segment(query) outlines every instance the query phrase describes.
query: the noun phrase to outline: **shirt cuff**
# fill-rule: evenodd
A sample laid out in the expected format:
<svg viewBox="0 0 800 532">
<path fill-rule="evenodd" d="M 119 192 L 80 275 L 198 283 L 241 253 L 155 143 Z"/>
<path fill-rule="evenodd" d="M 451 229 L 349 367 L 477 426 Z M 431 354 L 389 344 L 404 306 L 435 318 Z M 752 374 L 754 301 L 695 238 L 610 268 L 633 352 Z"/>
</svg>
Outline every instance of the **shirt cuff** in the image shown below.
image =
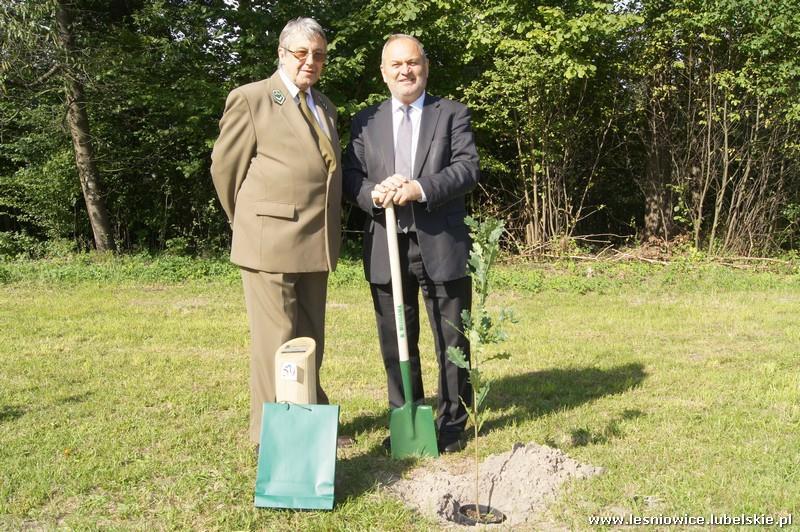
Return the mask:
<svg viewBox="0 0 800 532">
<path fill-rule="evenodd" d="M 419 186 L 421 193 L 421 198 L 417 201 L 420 203 L 426 203 L 427 201 L 427 196 L 425 192 L 424 188 L 421 183 L 418 180 L 417 183 Z"/>
</svg>

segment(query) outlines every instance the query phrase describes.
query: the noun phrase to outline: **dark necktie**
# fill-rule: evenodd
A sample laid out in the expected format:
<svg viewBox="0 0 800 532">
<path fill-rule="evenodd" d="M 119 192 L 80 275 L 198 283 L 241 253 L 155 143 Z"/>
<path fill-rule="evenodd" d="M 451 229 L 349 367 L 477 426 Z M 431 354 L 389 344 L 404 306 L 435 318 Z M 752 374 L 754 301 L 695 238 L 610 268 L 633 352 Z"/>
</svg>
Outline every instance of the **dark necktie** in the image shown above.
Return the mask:
<svg viewBox="0 0 800 532">
<path fill-rule="evenodd" d="M 305 91 L 300 91 L 299 96 L 299 103 L 301 112 L 307 122 L 318 145 L 319 149 L 331 175 L 335 170 L 337 165 L 332 145 L 326 134 L 324 132 L 308 106 Z"/>
<path fill-rule="evenodd" d="M 405 105 L 400 108 L 403 114 L 398 130 L 397 135 L 395 149 L 395 173 L 412 180 L 412 125 L 410 117 L 410 106 Z M 399 228 L 405 233 L 410 229 L 414 230 L 413 223 L 412 205 L 397 206 L 397 216 Z"/>
</svg>

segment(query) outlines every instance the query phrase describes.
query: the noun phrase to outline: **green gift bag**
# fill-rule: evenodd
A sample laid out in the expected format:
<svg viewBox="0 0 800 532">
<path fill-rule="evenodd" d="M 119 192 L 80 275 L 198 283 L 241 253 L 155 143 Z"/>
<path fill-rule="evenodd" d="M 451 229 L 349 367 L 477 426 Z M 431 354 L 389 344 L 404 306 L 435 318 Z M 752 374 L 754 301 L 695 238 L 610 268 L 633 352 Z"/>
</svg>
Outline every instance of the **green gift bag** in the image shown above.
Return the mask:
<svg viewBox="0 0 800 532">
<path fill-rule="evenodd" d="M 303 509 L 332 509 L 334 502 L 334 484 L 339 405 L 330 405 L 279 403 L 264 403 L 255 492 L 255 507 L 264 507 Z"/>
</svg>

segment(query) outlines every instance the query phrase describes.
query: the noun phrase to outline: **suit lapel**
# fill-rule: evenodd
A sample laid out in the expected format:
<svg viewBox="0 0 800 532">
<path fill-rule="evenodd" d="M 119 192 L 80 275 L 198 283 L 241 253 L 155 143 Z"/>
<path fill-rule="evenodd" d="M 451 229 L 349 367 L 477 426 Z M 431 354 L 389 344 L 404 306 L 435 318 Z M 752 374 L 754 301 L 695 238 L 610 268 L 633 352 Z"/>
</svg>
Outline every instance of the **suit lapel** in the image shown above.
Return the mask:
<svg viewBox="0 0 800 532">
<path fill-rule="evenodd" d="M 325 163 L 323 159 L 318 146 L 305 119 L 301 113 L 299 107 L 292 97 L 279 75 L 277 70 L 270 79 L 268 86 L 269 96 L 277 104 L 274 96 L 273 91 L 277 90 L 281 92 L 284 98 L 284 103 L 272 106 L 278 108 L 278 112 L 285 120 L 294 133 L 295 137 L 303 144 L 302 148 L 305 153 L 317 153 L 321 165 L 324 167 Z"/>
<path fill-rule="evenodd" d="M 430 151 L 431 144 L 438 121 L 440 112 L 439 99 L 430 95 L 426 94 L 423 105 L 418 142 L 415 157 L 413 173 L 413 178 L 416 179 L 421 175 L 421 171 Z"/>
<path fill-rule="evenodd" d="M 394 138 L 391 100 L 387 100 L 380 104 L 375 114 L 376 136 L 376 145 L 380 147 L 380 154 L 385 170 L 385 175 L 379 178 L 381 180 L 385 177 L 394 174 Z"/>
</svg>

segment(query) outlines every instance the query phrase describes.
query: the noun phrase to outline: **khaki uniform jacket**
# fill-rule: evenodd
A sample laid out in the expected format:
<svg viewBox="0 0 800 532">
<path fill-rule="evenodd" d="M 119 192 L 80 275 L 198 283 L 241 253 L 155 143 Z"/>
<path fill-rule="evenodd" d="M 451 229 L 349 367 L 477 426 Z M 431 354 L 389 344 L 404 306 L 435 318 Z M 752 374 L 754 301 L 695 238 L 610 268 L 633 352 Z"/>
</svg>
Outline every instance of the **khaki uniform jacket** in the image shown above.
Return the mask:
<svg viewBox="0 0 800 532">
<path fill-rule="evenodd" d="M 254 270 L 279 273 L 334 271 L 339 255 L 341 240 L 341 150 L 336 128 L 336 109 L 327 97 L 312 88 L 312 95 L 321 120 L 325 120 L 337 161 L 336 170 L 330 175 L 310 128 L 277 72 L 269 78 L 239 87 L 229 94 L 220 124 L 220 134 L 213 148 L 211 174 L 219 199 L 232 227 L 231 262 Z"/>
</svg>

